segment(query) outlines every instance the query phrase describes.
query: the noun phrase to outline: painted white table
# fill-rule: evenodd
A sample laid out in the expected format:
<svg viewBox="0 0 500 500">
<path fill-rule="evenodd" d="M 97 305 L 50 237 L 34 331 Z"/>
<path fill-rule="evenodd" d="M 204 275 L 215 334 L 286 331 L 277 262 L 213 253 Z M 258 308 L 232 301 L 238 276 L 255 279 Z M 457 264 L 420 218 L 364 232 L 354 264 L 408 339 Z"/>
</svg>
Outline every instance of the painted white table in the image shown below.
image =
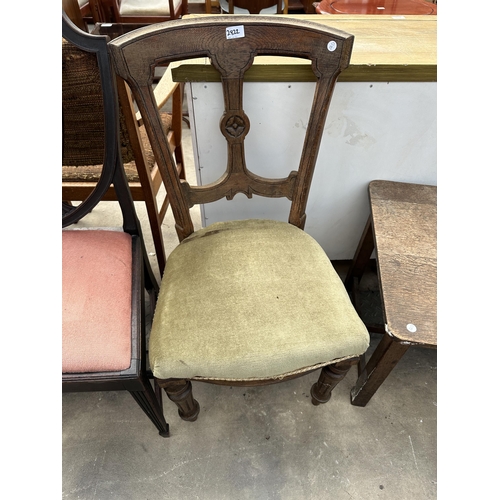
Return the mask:
<svg viewBox="0 0 500 500">
<path fill-rule="evenodd" d="M 356 35 L 350 67 L 343 74 L 336 87 L 329 112 L 309 198 L 305 230 L 319 242 L 332 260 L 352 259 L 369 212 L 367 185 L 373 179 L 381 179 L 435 185 L 437 181 L 436 132 L 436 71 L 435 34 L 436 20 L 434 16 L 408 16 L 404 19 L 395 19 L 390 16 L 342 16 L 341 23 L 336 20 L 334 26 Z M 302 65 L 274 66 L 271 58 L 266 58 L 244 84 L 244 106 L 252 126 L 245 142 L 247 166 L 252 172 L 268 177 L 284 177 L 297 166 L 314 86 Z M 222 111 L 222 90 L 219 82 L 211 81 L 210 68 L 202 64 L 197 67 L 180 67 L 174 70 L 174 79 L 187 82 L 186 88 L 198 182 L 204 184 L 214 181 L 224 172 L 226 160 L 226 145 L 218 126 Z M 251 201 L 241 194 L 235 197 L 229 210 L 225 199 L 202 207 L 202 224 L 207 225 L 220 220 L 260 217 L 287 220 L 289 200 L 257 197 Z M 329 16 L 311 16 L 300 17 L 332 25 Z"/>
</svg>

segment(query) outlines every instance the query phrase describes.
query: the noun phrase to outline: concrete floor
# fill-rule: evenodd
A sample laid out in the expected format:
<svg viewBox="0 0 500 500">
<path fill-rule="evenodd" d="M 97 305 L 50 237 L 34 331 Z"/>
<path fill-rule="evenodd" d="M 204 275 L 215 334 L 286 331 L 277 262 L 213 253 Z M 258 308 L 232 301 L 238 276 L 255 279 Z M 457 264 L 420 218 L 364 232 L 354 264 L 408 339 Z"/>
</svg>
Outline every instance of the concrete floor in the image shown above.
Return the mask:
<svg viewBox="0 0 500 500">
<path fill-rule="evenodd" d="M 437 497 L 437 392 L 437 351 L 411 348 L 367 406 L 361 409 L 350 404 L 349 392 L 356 379 L 356 368 L 352 369 L 334 391 L 330 403 L 316 407 L 311 404 L 309 391 L 319 372 L 288 382 L 260 388 L 232 388 L 200 383 L 194 383 L 194 393 L 201 406 L 200 418 L 194 423 L 184 422 L 178 417 L 176 406 L 164 397 L 165 418 L 170 425 L 171 437 L 163 438 L 127 392 L 67 393 L 62 395 L 62 499 L 176 500 L 271 499 L 293 500 L 320 499 L 432 499 Z M 103 202 L 76 226 L 119 226 L 120 220 L 115 202 Z M 143 202 L 136 204 L 153 267 L 158 272 Z M 163 223 L 166 252 L 171 251 L 177 243 L 170 212 Z M 184 146 L 189 180 L 194 181 L 195 174 L 189 130 L 185 127 Z M 374 334 L 369 354 L 380 338 Z M 201 227 L 199 213 L 194 211 L 196 226 Z"/>
</svg>

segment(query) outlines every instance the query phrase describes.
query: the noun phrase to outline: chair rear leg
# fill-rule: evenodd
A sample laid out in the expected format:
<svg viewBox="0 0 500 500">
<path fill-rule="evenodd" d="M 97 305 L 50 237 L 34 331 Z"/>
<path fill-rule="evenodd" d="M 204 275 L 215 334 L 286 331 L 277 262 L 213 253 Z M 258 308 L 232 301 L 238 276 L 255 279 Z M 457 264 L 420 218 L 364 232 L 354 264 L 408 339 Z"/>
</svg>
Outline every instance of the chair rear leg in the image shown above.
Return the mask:
<svg viewBox="0 0 500 500">
<path fill-rule="evenodd" d="M 180 418 L 187 421 L 195 421 L 199 415 L 200 407 L 198 402 L 193 398 L 192 391 L 192 383 L 188 380 L 160 380 L 160 386 L 163 387 L 169 399 L 177 405 Z"/>
<path fill-rule="evenodd" d="M 357 363 L 359 358 L 354 358 L 329 365 L 323 368 L 320 374 L 318 381 L 311 387 L 312 405 L 319 405 L 328 402 L 331 396 L 331 392 L 336 386 L 345 376 L 353 364 Z"/>
<path fill-rule="evenodd" d="M 143 380 L 144 391 L 129 391 L 132 396 L 156 427 L 162 437 L 170 437 L 169 429 L 169 425 L 165 420 L 162 407 L 161 396 L 158 399 L 148 380 Z"/>
</svg>

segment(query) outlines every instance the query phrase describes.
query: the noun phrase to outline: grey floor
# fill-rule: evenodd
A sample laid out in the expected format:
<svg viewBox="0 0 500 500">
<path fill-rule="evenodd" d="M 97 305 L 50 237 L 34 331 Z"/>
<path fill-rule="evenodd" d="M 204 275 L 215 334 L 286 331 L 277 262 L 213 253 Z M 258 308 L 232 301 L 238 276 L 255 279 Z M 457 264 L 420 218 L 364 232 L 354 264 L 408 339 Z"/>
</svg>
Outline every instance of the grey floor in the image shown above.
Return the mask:
<svg viewBox="0 0 500 500">
<path fill-rule="evenodd" d="M 163 404 L 166 420 L 170 423 L 171 437 L 163 438 L 127 392 L 65 393 L 62 397 L 62 499 L 176 500 L 271 499 L 294 500 L 319 499 L 434 499 L 437 495 L 437 351 L 411 348 L 367 406 L 361 409 L 350 404 L 349 393 L 356 380 L 356 368 L 352 369 L 335 390 L 329 403 L 316 408 L 310 403 L 309 389 L 317 377 L 317 372 L 289 382 L 261 388 L 231 388 L 199 383 L 194 384 L 195 396 L 201 407 L 199 418 L 195 423 L 184 422 L 178 417 L 176 407 L 165 396 Z M 77 226 L 118 226 L 120 222 L 115 202 L 103 202 Z M 156 261 L 143 203 L 135 203 L 143 225 L 150 259 L 157 273 Z M 176 246 L 176 237 L 170 212 L 163 223 L 165 243 L 168 253 Z M 189 180 L 195 178 L 189 130 L 185 127 L 184 146 Z M 196 226 L 200 227 L 199 212 L 194 211 Z M 380 337 L 373 335 L 370 353 Z"/>
</svg>

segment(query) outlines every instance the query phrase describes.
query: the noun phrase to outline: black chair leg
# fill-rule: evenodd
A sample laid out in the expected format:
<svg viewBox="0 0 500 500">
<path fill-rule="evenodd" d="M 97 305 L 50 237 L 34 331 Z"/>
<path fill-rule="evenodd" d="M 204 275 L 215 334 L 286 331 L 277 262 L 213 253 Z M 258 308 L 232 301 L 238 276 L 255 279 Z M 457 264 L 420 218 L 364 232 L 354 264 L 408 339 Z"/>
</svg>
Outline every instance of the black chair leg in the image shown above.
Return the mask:
<svg viewBox="0 0 500 500">
<path fill-rule="evenodd" d="M 144 391 L 129 391 L 132 396 L 150 419 L 159 431 L 159 434 L 163 437 L 170 437 L 169 429 L 169 425 L 165 420 L 163 412 L 161 399 L 159 400 L 156 395 L 147 378 L 144 382 Z"/>
</svg>

